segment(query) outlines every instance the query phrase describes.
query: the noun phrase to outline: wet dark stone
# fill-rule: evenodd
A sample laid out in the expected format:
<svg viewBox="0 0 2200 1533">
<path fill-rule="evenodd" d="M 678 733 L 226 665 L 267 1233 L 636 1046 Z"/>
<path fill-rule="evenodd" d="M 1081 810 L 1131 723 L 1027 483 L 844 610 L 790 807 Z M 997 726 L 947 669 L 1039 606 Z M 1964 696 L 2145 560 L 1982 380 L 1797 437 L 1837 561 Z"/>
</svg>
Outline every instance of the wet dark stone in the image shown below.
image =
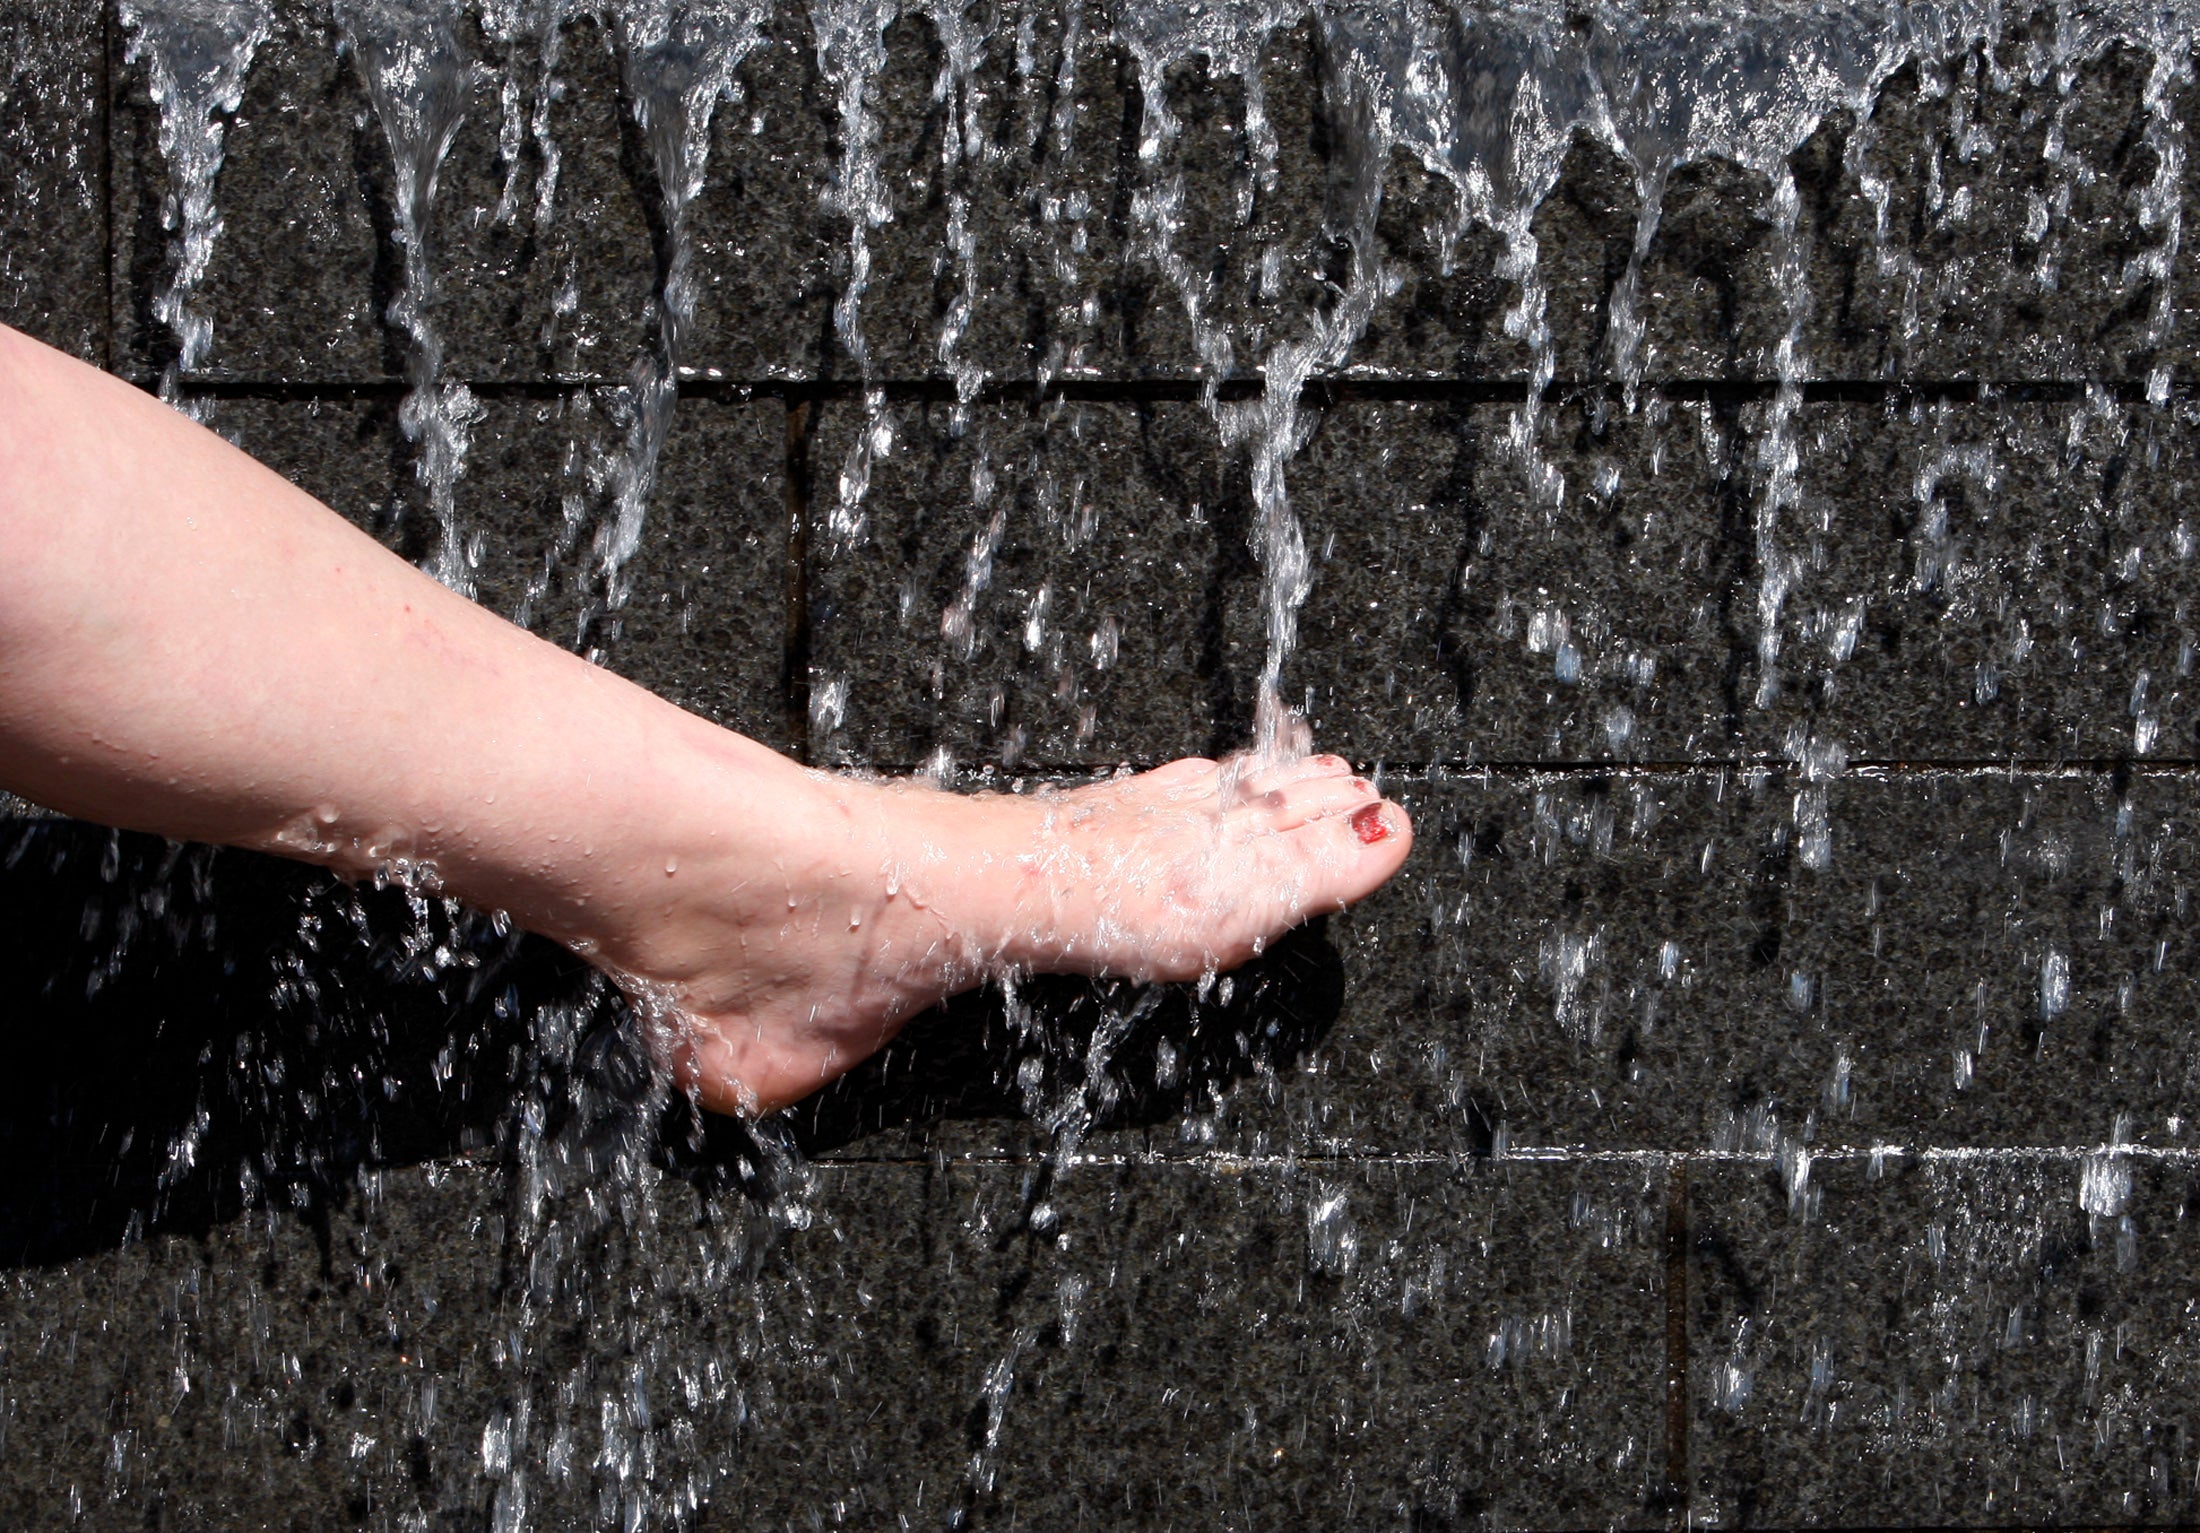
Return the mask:
<svg viewBox="0 0 2200 1533">
<path fill-rule="evenodd" d="M 2145 403 L 2149 376 L 2187 363 L 2197 156 L 2187 155 L 2172 337 L 2158 335 L 2152 58 L 2121 48 L 2057 73 L 2049 15 L 2004 14 L 2000 50 L 1901 69 L 1864 119 L 1833 113 L 1790 159 L 1807 305 L 1781 294 L 1774 168 L 1707 159 L 1674 169 L 1640 258 L 1636 170 L 1580 131 L 1530 229 L 1556 387 L 1532 419 L 1564 495 L 1535 499 L 1515 431 L 1531 317 L 1498 235 L 1457 225 L 1459 188 L 1406 152 L 1385 164 L 1371 247 L 1387 288 L 1341 379 L 1314 381 L 1285 476 L 1315 573 L 1284 690 L 1415 815 L 1416 851 L 1394 884 L 1206 986 L 1029 976 L 921 1015 L 881 1054 L 763 1129 L 696 1117 L 655 1078 L 626 1009 L 569 954 L 452 907 L 258 858 L 18 816 L 0 836 L 0 1511 L 7 1527 L 684 1526 L 2115 1527 L 2193 1522 L 2184 1287 L 2196 1001 L 2189 402 Z M 844 105 L 808 5 L 788 0 L 712 115 L 686 383 L 618 603 L 600 567 L 636 363 L 653 352 L 669 231 L 612 22 L 578 16 L 561 33 L 546 145 L 532 134 L 540 42 L 463 29 L 477 68 L 435 205 L 436 321 L 480 411 L 457 496 L 483 603 L 715 720 L 831 767 L 953 766 L 957 785 L 1013 792 L 1246 742 L 1264 645 L 1247 446 L 1218 425 L 1351 279 L 1341 62 L 1316 27 L 1285 17 L 1262 55 L 1275 178 L 1247 140 L 1248 82 L 1205 56 L 1176 64 L 1152 156 L 1138 59 L 1052 0 L 985 0 L 900 15 L 866 95 L 884 201 L 857 306 Z M 438 545 L 400 414 L 405 353 L 384 319 L 401 274 L 388 144 L 327 9 L 284 0 L 228 135 L 204 402 L 215 426 L 412 561 Z M 170 257 L 154 111 L 113 12 L 0 2 L 0 318 L 149 384 L 173 352 L 150 308 Z M 1629 271 L 1639 280 L 1644 388 L 1605 384 Z M 1777 348 L 1794 325 L 1802 396 L 1776 399 Z M 1797 451 L 1793 500 L 1769 504 L 1780 445 Z M 961 79 L 953 14 L 985 38 Z"/>
<path fill-rule="evenodd" d="M 0 11 L 0 176 L 0 321 L 62 350 L 104 366 L 108 355 L 108 322 L 101 296 L 106 266 L 106 123 L 99 109 L 103 38 L 101 6 L 88 0 L 10 0 Z"/>
<path fill-rule="evenodd" d="M 462 122 L 439 172 L 429 237 L 436 296 L 430 310 L 449 375 L 470 380 L 591 377 L 619 381 L 659 342 L 655 299 L 669 252 L 655 170 L 622 76 L 622 48 L 609 25 L 582 16 L 559 33 L 543 139 L 532 126 L 546 71 L 541 39 L 488 36 L 471 23 L 458 41 L 476 64 Z M 383 317 L 404 283 L 390 151 L 367 91 L 326 10 L 281 4 L 275 32 L 256 57 L 236 120 L 228 126 L 218 196 L 225 227 L 198 298 L 215 322 L 206 377 L 339 383 L 404 375 L 407 345 Z M 810 376 L 828 306 L 814 206 L 824 157 L 814 87 L 795 64 L 806 38 L 762 46 L 745 67 L 740 98 L 716 106 L 707 186 L 691 215 L 699 283 L 688 365 L 737 377 Z M 171 259 L 161 209 L 169 188 L 142 66 L 125 66 L 116 45 L 116 316 L 123 363 L 148 376 L 173 355 L 173 342 L 151 312 Z"/>
<path fill-rule="evenodd" d="M 2156 1161 L 1926 1160 L 1897 1156 L 1814 1164 L 1804 1209 L 1767 1167 L 1705 1167 L 1691 1173 L 1688 1306 L 1694 1511 L 1739 1525 L 2166 1526 L 2193 1516 L 2193 1447 L 2186 1423 L 2195 1359 L 2186 1315 L 2192 1259 L 2190 1166 Z M 2119 1193 L 2090 1213 L 2080 1202 L 2089 1174 Z"/>
<path fill-rule="evenodd" d="M 810 444 L 812 747 L 820 759 L 915 766 L 942 749 L 964 764 L 995 762 L 1011 770 L 1167 759 L 1242 743 L 1257 652 L 1225 646 L 1225 605 L 1253 577 L 1242 484 L 1225 475 L 1215 427 L 1195 403 L 1054 403 L 975 406 L 958 432 L 953 405 L 890 406 L 874 428 L 860 403 L 824 405 Z M 834 518 L 846 516 L 839 487 L 869 464 L 860 538 L 837 539 Z M 821 688 L 846 684 L 837 726 Z M 860 450 L 878 426 L 889 436 L 888 450 Z"/>
<path fill-rule="evenodd" d="M 1635 414 L 1567 402 L 1543 413 L 1543 460 L 1565 476 L 1565 501 L 1538 505 L 1512 438 L 1517 405 L 1347 404 L 1328 410 L 1287 477 L 1316 564 L 1286 692 L 1307 699 L 1321 739 L 1359 759 L 1476 761 L 1680 760 L 1793 753 L 1800 729 L 1867 759 L 2182 758 L 2191 754 L 2188 469 L 2176 416 L 2079 395 L 2068 400 L 1804 405 L 1789 428 L 1802 458 L 1798 499 L 1773 514 L 1755 454 L 1769 429 L 1766 406 L 1658 402 Z M 1261 640 L 1250 583 L 1228 626 L 1240 654 Z M 1767 666 L 1767 573 L 1789 575 L 1773 624 L 1780 645 Z"/>
</svg>

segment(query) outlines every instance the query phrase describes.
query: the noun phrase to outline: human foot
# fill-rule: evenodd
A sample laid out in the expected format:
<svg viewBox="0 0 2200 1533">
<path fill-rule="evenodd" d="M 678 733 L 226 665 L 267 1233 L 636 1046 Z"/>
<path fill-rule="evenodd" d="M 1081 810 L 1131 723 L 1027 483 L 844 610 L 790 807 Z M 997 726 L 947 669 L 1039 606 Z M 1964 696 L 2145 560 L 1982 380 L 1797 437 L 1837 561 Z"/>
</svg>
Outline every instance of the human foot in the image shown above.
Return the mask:
<svg viewBox="0 0 2200 1533">
<path fill-rule="evenodd" d="M 997 973 L 1072 972 L 1153 981 L 1185 980 L 1240 965 L 1289 928 L 1365 897 L 1397 871 L 1411 846 L 1411 822 L 1338 758 L 1319 755 L 1276 769 L 1190 758 L 1141 775 L 1028 795 L 957 795 L 907 783 L 882 784 L 815 773 L 791 774 L 771 799 L 773 816 L 737 866 L 698 866 L 685 898 L 662 912 L 647 941 L 597 951 L 645 1013 L 681 1079 L 717 1110 L 764 1113 L 804 1097 L 881 1048 L 910 1016 Z"/>
</svg>

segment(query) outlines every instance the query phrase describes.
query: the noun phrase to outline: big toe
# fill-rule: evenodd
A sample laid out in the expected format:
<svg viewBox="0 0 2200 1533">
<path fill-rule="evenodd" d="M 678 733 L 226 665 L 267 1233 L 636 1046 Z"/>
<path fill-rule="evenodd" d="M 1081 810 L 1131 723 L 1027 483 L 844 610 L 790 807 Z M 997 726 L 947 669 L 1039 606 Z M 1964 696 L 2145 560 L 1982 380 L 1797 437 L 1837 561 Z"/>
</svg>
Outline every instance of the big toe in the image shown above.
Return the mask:
<svg viewBox="0 0 2200 1533">
<path fill-rule="evenodd" d="M 1373 893 L 1396 873 L 1409 855 L 1414 837 L 1410 817 L 1401 805 L 1379 798 L 1346 812 L 1311 820 L 1290 835 L 1290 839 L 1302 839 L 1319 849 L 1311 859 L 1323 898 L 1337 906 L 1353 904 Z"/>
</svg>

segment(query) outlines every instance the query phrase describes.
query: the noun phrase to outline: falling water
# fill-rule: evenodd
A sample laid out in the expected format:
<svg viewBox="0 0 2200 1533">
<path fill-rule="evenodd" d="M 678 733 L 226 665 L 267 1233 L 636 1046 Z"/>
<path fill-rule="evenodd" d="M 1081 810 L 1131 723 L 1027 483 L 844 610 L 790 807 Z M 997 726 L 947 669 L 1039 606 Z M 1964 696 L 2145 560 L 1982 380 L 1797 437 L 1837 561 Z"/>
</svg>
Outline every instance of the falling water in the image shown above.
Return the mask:
<svg viewBox="0 0 2200 1533">
<path fill-rule="evenodd" d="M 395 174 L 396 240 L 405 263 L 402 284 L 386 316 L 405 338 L 408 393 L 399 413 L 406 436 L 420 446 L 415 468 L 437 526 L 438 544 L 423 567 L 460 594 L 472 595 L 481 555 L 479 540 L 463 526 L 457 508 L 457 482 L 463 474 L 472 430 L 485 413 L 464 381 L 445 377 L 444 340 L 436 322 L 437 278 L 431 235 L 438 176 L 464 118 L 474 73 L 457 40 L 466 14 L 459 0 L 338 0 L 337 16 L 390 148 Z"/>
<path fill-rule="evenodd" d="M 633 415 L 624 455 L 613 470 L 613 517 L 598 538 L 597 553 L 608 604 L 615 611 L 627 598 L 621 572 L 638 549 L 662 451 L 677 402 L 678 378 L 697 299 L 690 211 L 705 185 L 712 119 L 719 102 L 737 99 L 736 71 L 759 42 L 766 12 L 760 0 L 644 0 L 619 8 L 619 24 L 636 119 L 647 138 L 659 188 L 667 252 L 657 297 L 658 339 L 656 348 L 637 363 L 631 389 Z"/>
<path fill-rule="evenodd" d="M 162 399 L 195 412 L 196 407 L 180 398 L 179 383 L 204 367 L 213 345 L 213 319 L 195 301 L 198 286 L 207 273 L 222 226 L 214 193 L 222 159 L 226 117 L 237 110 L 254 54 L 270 35 L 273 7 L 259 0 L 126 0 L 119 15 L 130 36 L 126 60 L 145 62 L 151 94 L 160 114 L 158 141 L 173 187 L 164 207 L 164 220 L 174 236 L 170 268 L 153 305 L 155 315 L 173 331 L 178 347 L 159 381 Z"/>
<path fill-rule="evenodd" d="M 1748 701 L 1764 711 L 1796 703 L 1805 657 L 1783 639 L 1826 631 L 1834 665 L 1854 651 L 1866 596 L 1842 592 L 1837 611 L 1801 614 L 1827 526 L 1809 499 L 1813 219 L 1789 161 L 1836 114 L 1853 120 L 1845 164 L 1876 213 L 1880 261 L 1903 289 L 1893 368 L 1906 368 L 1930 285 L 1961 282 L 1912 256 L 1894 217 L 1872 118 L 1889 76 L 1915 62 L 1946 92 L 1993 90 L 2000 63 L 1949 64 L 2002 44 L 1996 6 L 1892 4 L 1815 11 L 1710 4 L 1685 15 L 1610 4 L 1497 6 L 1444 18 L 1402 7 L 1326 7 L 1317 18 L 1336 184 L 1324 236 L 1349 263 L 1318 306 L 1254 332 L 1229 319 L 1208 252 L 1188 247 L 1187 187 L 1167 82 L 1189 58 L 1242 85 L 1247 153 L 1240 224 L 1275 182 L 1278 150 L 1262 89 L 1267 48 L 1303 9 L 1277 0 L 1185 7 L 1136 0 L 1113 23 L 1142 83 L 1130 255 L 1158 275 L 1187 321 L 1193 366 L 1224 441 L 1249 460 L 1266 642 L 1254 719 L 1257 751 L 1274 759 L 1303 748 L 1285 688 L 1315 564 L 1290 499 L 1289 469 L 1314 430 L 1320 386 L 1342 373 L 1392 290 L 1376 231 L 1388 163 L 1403 150 L 1454 192 L 1453 241 L 1480 226 L 1496 236 L 1520 387 L 1504 441 L 1531 508 L 1555 523 L 1570 489 L 1546 445 L 1561 363 L 1537 222 L 1577 134 L 1597 139 L 1627 165 L 1639 204 L 1612 293 L 1600 364 L 1629 410 L 1654 369 L 1655 302 L 1645 275 L 1675 172 L 1706 157 L 1737 163 L 1764 185 L 1778 333 L 1755 363 L 1770 394 L 1750 419 Z M 699 1262 L 712 1293 L 736 1293 L 763 1233 L 673 1231 L 647 1201 L 669 1089 L 634 1040 L 579 1006 L 529 1018 L 546 1073 L 522 1092 L 509 1129 L 518 1185 L 511 1241 L 526 1284 L 496 1356 L 507 1389 L 481 1431 L 481 1472 L 494 1483 L 493 1525 L 520 1528 L 555 1488 L 594 1475 L 606 1523 L 678 1522 L 705 1498 L 731 1451 L 696 1445 L 744 1411 L 736 1358 L 654 1323 L 656 1270 Z M 471 83 L 456 0 L 344 0 L 338 13 L 393 156 L 404 283 L 388 317 L 407 340 L 406 426 L 442 539 L 431 568 L 464 590 L 479 560 L 454 502 L 478 406 L 444 367 L 430 235 L 437 174 L 459 128 Z M 614 607 L 654 489 L 695 305 L 692 206 L 704 188 L 712 115 L 773 19 L 765 0 L 624 5 L 616 11 L 636 120 L 648 142 L 668 236 L 653 349 L 636 365 L 632 417 L 595 556 Z M 175 195 L 176 258 L 157 310 L 180 342 L 164 391 L 205 362 L 212 327 L 193 299 L 221 228 L 213 190 L 223 124 L 269 22 L 262 6 L 132 2 L 122 16 L 152 79 Z M 875 95 L 897 6 L 880 0 L 822 0 L 813 10 L 815 52 L 838 114 L 841 156 L 826 196 L 848 231 L 833 328 L 862 385 L 864 421 L 829 499 L 833 536 L 859 538 L 870 470 L 895 442 L 865 323 L 876 236 L 893 216 Z M 2143 243 L 2121 277 L 2146 302 L 2146 397 L 2167 399 L 2186 148 L 2175 98 L 2189 86 L 2191 5 L 2073 8 L 2029 68 L 2067 93 L 2078 64 L 2122 40 L 2152 51 L 2141 128 L 2156 169 L 2135 195 Z M 1058 1183 L 1118 1103 L 1117 1055 L 1153 1005 L 1145 995 L 1111 998 L 1089 1036 L 1015 1076 L 1025 1113 L 1050 1136 L 1046 1173 Z M 1618 1031 L 1622 936 L 1570 913 L 1546 923 L 1526 964 L 1550 995 L 1536 1022 L 1586 1050 Z M 1711 1149 L 1764 1163 L 1797 1224 L 1814 1221 L 1824 1189 L 1816 1110 L 1761 1101 L 1723 1113 Z M 950 191 L 942 269 L 956 279 L 932 352 L 965 414 L 987 380 L 966 343 L 987 302 L 976 202 Z M 547 218 L 558 170 L 547 127 L 563 3 L 508 0 L 485 20 L 494 37 L 540 39 L 536 82 L 506 82 L 504 160 L 532 133 L 546 163 L 534 217 Z M 1918 588 L 1942 578 L 1954 553 L 1943 491 L 1958 480 L 1985 492 L 1999 481 L 1995 455 L 1928 421 L 1933 439 L 1914 480 Z M 1830 785 L 1848 773 L 1849 744 L 1813 722 L 1794 722 L 1778 752 L 1794 785 L 1791 844 L 1802 867 L 1832 868 Z M 944 168 L 969 167 L 986 153 L 975 120 L 988 37 L 972 7 L 926 5 L 943 43 Z M 975 529 L 941 636 L 967 647 L 1009 524 L 982 435 L 972 452 Z M 2094 996 L 2081 948 L 2062 936 L 2026 940 L 2023 1008 L 2049 1036 L 2070 1029 Z M 1347 1189 L 1323 1185 L 1306 1201 L 1305 1246 L 1316 1279 L 1362 1278 L 1380 1268 Z M 984 1373 L 966 1475 L 974 1492 L 991 1489 L 1014 1390 L 1040 1342 L 1020 1324 Z M 2104 1239 L 2127 1239 L 2134 1158 L 2123 1125 L 2064 1180 Z M 755 1159 L 774 1230 L 808 1219 L 800 1161 L 767 1133 Z M 1745 1318 L 1710 1373 L 1716 1403 L 1739 1413 L 1759 1386 L 1762 1336 Z M 1559 1313 L 1492 1329 L 1490 1363 L 1563 1354 L 1572 1323 Z M 1822 1092 L 1825 1117 L 1848 1113 L 1874 1062 L 1840 1043 Z M 2153 750 L 2166 671 L 2137 673 L 2128 692 L 2134 754 Z M 2049 286 L 2069 209 L 2068 186 L 2038 199 L 2039 284 Z M 1810 1348 L 1811 1419 L 1825 1421 L 1844 1360 L 1829 1343 Z M 1075 7 L 1058 80 L 1107 32 L 1096 13 Z M 1820 1003 L 1811 965 L 1776 970 L 1796 1019 Z M 1025 1063 L 1061 1041 L 1012 993 Z M 821 677 L 810 693 L 815 727 L 837 727 L 847 681 Z M 587 1358 L 546 1365 L 567 1317 L 585 1311 Z M 2102 387 L 2072 412 L 2073 436 L 2120 408 Z M 1061 1219 L 1041 1181 L 1025 1214 L 1042 1235 Z M 174 1145 L 174 1178 L 189 1176 L 203 1143 L 189 1130 Z M 1957 1055 L 1957 1088 L 1981 1065 L 1983 1027 Z M 1541 630 L 1554 656 L 1574 650 L 1563 612 Z M 1655 959 L 1662 981 L 1679 982 L 1681 948 L 1667 940 Z M 1063 157 L 1075 152 L 1066 108 L 1045 130 Z M 1046 617 L 1043 585 L 1027 617 L 1034 652 Z M 1246 366 L 1258 367 L 1259 393 L 1225 392 Z M 1610 849 L 1611 824 L 1562 834 Z M 1038 364 L 1047 378 L 1079 365 L 1059 350 Z M 1084 1294 L 1066 1277 L 1058 1301 L 1067 1318 Z M 1963 1259 L 1988 1272 L 1989 1240 Z M 1966 127 L 1964 154 L 1994 152 Z"/>
</svg>

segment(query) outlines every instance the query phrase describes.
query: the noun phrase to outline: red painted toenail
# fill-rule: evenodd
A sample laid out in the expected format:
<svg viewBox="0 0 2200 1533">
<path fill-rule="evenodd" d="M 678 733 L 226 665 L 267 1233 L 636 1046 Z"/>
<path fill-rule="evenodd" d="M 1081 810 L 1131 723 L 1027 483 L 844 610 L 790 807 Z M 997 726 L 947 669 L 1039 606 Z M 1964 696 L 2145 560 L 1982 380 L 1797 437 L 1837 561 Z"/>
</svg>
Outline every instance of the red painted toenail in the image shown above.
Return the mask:
<svg viewBox="0 0 2200 1533">
<path fill-rule="evenodd" d="M 1369 805 L 1354 813 L 1350 818 L 1349 823 L 1363 844 L 1375 844 L 1387 838 L 1391 832 L 1389 827 L 1383 819 L 1380 805 Z"/>
</svg>

